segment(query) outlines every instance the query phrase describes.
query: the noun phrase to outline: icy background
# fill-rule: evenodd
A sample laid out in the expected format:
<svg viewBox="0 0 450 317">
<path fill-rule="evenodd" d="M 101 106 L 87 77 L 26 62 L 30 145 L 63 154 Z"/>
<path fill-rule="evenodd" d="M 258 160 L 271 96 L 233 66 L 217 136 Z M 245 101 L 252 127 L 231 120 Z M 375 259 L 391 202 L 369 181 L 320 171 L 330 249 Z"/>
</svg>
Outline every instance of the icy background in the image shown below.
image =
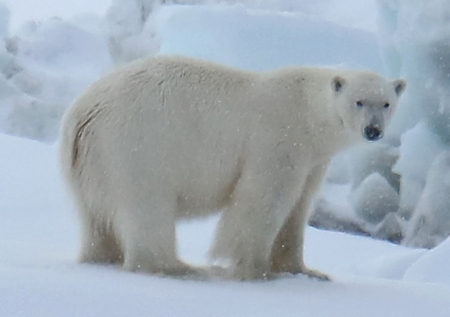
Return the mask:
<svg viewBox="0 0 450 317">
<path fill-rule="evenodd" d="M 0 0 L 0 215 L 0 316 L 299 316 L 448 316 L 450 309 L 450 237 L 450 176 L 450 0 L 317 0 L 174 1 L 139 0 L 64 1 L 46 0 Z M 408 88 L 390 130 L 381 142 L 352 149 L 337 156 L 330 167 L 327 179 L 317 200 L 311 224 L 317 228 L 346 232 L 340 233 L 310 228 L 307 233 L 306 260 L 309 265 L 333 274 L 337 282 L 324 284 L 299 276 L 268 283 L 201 282 L 181 281 L 127 273 L 111 267 L 76 265 L 79 236 L 76 218 L 59 177 L 57 150 L 59 122 L 64 111 L 89 84 L 113 68 L 134 59 L 153 54 L 182 54 L 215 61 L 244 69 L 265 70 L 293 64 L 371 69 L 391 78 L 404 77 L 408 82 Z M 179 225 L 180 251 L 185 259 L 194 263 L 205 264 L 205 252 L 211 240 L 216 219 Z"/>
</svg>

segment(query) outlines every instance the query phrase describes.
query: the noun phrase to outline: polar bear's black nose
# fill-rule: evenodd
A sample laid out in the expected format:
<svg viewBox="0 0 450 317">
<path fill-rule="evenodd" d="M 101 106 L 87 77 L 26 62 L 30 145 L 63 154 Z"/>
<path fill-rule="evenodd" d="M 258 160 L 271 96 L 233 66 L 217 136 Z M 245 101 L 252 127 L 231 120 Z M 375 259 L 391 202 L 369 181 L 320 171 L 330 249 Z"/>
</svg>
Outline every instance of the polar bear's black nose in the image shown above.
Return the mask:
<svg viewBox="0 0 450 317">
<path fill-rule="evenodd" d="M 381 138 L 382 134 L 382 133 L 381 129 L 377 126 L 373 125 L 369 125 L 364 128 L 364 134 L 366 139 L 370 141 L 375 141 Z"/>
</svg>

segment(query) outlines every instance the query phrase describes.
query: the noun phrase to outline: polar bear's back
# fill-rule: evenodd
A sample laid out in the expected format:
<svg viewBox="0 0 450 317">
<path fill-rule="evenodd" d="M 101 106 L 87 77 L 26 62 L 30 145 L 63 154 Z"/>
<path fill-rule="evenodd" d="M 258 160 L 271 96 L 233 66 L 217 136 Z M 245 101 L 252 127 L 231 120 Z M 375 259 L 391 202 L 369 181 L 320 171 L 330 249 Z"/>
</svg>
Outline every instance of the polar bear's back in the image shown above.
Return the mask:
<svg viewBox="0 0 450 317">
<path fill-rule="evenodd" d="M 108 178 L 104 183 L 121 184 L 122 188 L 114 188 L 114 196 L 132 186 L 154 192 L 170 183 L 173 190 L 195 198 L 210 197 L 211 202 L 221 200 L 216 197 L 225 191 L 216 188 L 227 188 L 239 171 L 240 159 L 251 123 L 251 111 L 240 111 L 235 108 L 250 105 L 245 100 L 253 86 L 256 74 L 241 72 L 212 64 L 183 59 L 175 58 L 153 58 L 137 62 L 115 71 L 95 83 L 78 99 L 65 116 L 63 131 L 62 152 L 66 177 L 73 180 L 68 183 L 88 181 L 79 177 L 77 170 L 81 170 L 92 179 Z M 103 184 L 90 184 L 89 186 L 77 185 L 75 189 L 86 188 L 85 196 L 89 196 L 88 186 L 107 190 Z M 180 174 L 190 182 L 180 182 Z M 159 188 L 148 188 L 154 184 Z M 201 205 L 209 205 L 204 200 Z"/>
</svg>

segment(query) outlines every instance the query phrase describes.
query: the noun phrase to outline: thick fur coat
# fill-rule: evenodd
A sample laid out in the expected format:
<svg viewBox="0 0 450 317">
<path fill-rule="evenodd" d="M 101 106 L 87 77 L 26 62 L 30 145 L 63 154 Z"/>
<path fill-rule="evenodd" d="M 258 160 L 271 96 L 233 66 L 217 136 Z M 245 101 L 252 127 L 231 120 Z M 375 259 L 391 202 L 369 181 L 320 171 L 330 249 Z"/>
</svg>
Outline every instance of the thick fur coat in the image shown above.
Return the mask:
<svg viewBox="0 0 450 317">
<path fill-rule="evenodd" d="M 64 174 L 79 210 L 83 241 L 80 261 L 85 262 L 104 262 L 121 263 L 126 270 L 172 275 L 201 274 L 202 270 L 182 262 L 177 256 L 175 226 L 177 219 L 198 217 L 223 210 L 211 256 L 230 260 L 227 276 L 238 279 L 265 279 L 282 272 L 301 273 L 324 279 L 328 278 L 325 274 L 308 269 L 303 262 L 303 237 L 312 198 L 319 187 L 331 157 L 338 151 L 363 139 L 375 140 L 381 138 L 405 85 L 403 80 L 390 81 L 370 72 L 313 68 L 291 67 L 264 73 L 247 72 L 193 59 L 163 56 L 138 61 L 113 72 L 92 85 L 66 113 L 62 132 L 61 159 Z"/>
</svg>

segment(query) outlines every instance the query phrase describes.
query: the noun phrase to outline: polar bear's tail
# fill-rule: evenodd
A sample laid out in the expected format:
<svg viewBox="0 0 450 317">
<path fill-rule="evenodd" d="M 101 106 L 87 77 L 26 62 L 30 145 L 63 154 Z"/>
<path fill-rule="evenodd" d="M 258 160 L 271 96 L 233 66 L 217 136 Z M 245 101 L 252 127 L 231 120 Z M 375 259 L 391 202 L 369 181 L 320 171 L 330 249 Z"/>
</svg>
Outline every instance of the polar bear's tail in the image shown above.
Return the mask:
<svg viewBox="0 0 450 317">
<path fill-rule="evenodd" d="M 77 185 L 80 186 L 80 182 L 82 182 L 82 168 L 85 167 L 90 159 L 89 154 L 89 150 L 93 145 L 89 131 L 92 131 L 92 126 L 101 111 L 100 103 L 85 111 L 78 108 L 76 104 L 68 110 L 63 119 L 61 135 L 60 158 L 62 171 L 65 179 L 72 191 L 76 190 Z"/>
<path fill-rule="evenodd" d="M 69 108 L 66 112 L 63 118 L 62 123 L 61 131 L 60 150 L 60 158 L 61 168 L 65 181 L 69 184 L 71 183 L 71 179 L 73 164 L 74 157 L 73 151 L 76 146 L 77 141 L 75 139 L 77 122 L 78 120 L 71 113 L 73 112 L 73 108 Z"/>
</svg>

